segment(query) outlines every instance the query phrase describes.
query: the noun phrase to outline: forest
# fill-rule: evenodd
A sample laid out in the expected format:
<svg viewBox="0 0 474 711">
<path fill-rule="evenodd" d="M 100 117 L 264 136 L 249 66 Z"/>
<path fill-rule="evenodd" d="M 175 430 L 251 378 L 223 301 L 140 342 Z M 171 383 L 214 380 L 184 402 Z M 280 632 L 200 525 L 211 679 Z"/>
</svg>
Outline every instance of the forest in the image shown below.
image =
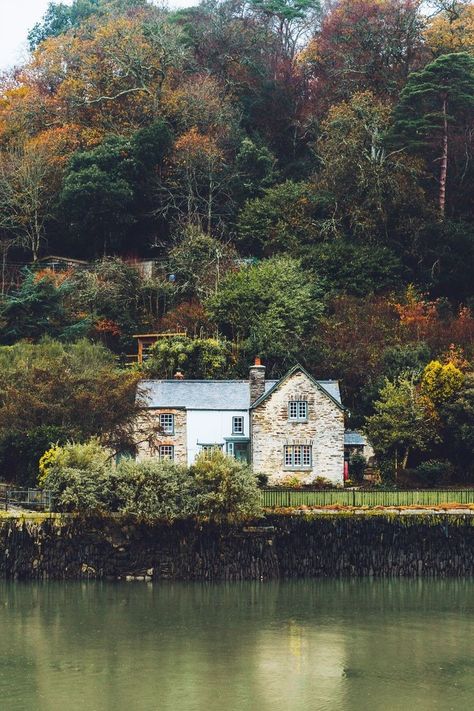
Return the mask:
<svg viewBox="0 0 474 711">
<path fill-rule="evenodd" d="M 131 415 L 130 394 L 140 376 L 171 377 L 178 366 L 188 378 L 245 377 L 254 355 L 261 355 L 269 377 L 280 376 L 297 361 L 318 378 L 339 378 L 351 426 L 367 430 L 387 480 L 407 470 L 416 482 L 474 481 L 474 3 L 461 0 L 207 0 L 183 10 L 165 9 L 148 0 L 74 0 L 70 5 L 54 2 L 28 35 L 29 53 L 25 62 L 0 76 L 0 248 L 1 254 L 0 351 L 0 467 L 11 472 L 34 461 L 54 442 L 106 434 L 110 441 L 125 434 Z M 130 365 L 138 333 L 177 333 L 159 342 L 141 369 Z M 49 254 L 79 260 L 57 271 L 40 260 Z"/>
</svg>

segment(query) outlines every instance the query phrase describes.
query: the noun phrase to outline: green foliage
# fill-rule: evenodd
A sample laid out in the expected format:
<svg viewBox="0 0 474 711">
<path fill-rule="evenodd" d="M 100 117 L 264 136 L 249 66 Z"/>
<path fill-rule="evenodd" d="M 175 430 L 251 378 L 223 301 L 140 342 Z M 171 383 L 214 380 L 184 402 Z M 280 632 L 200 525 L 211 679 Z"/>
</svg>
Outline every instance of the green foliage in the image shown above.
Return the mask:
<svg viewBox="0 0 474 711">
<path fill-rule="evenodd" d="M 421 70 L 411 74 L 400 96 L 400 101 L 395 113 L 393 135 L 415 150 L 428 148 L 432 145 L 433 139 L 442 134 L 444 118 L 442 107 L 443 101 L 447 101 L 448 122 L 453 125 L 459 124 L 474 107 L 474 58 L 467 53 L 454 53 L 440 56 Z"/>
<path fill-rule="evenodd" d="M 253 197 L 261 193 L 276 182 L 278 175 L 275 156 L 268 147 L 247 137 L 242 140 L 239 150 L 236 155 L 236 169 L 235 188 L 239 198 L 239 202 L 247 198 Z"/>
<path fill-rule="evenodd" d="M 75 312 L 91 314 L 93 321 L 106 322 L 116 335 L 115 344 L 111 338 L 106 345 L 130 345 L 132 335 L 136 333 L 139 320 L 139 301 L 141 289 L 141 279 L 137 269 L 116 258 L 104 258 L 95 262 L 87 269 L 76 271 L 70 281 L 69 288 L 69 301 Z"/>
<path fill-rule="evenodd" d="M 36 483 L 39 459 L 48 448 L 54 443 L 65 443 L 70 435 L 70 429 L 61 425 L 32 425 L 27 429 L 17 429 L 13 423 L 12 426 L 4 426 L 0 431 L 0 478 L 4 481 L 22 487 L 34 487 Z"/>
<path fill-rule="evenodd" d="M 37 23 L 30 31 L 28 35 L 28 39 L 30 51 L 34 51 L 39 44 L 49 38 L 57 36 L 77 26 L 90 16 L 99 10 L 101 4 L 101 0 L 74 0 L 71 7 L 64 3 L 50 2 L 46 12 L 41 22 Z"/>
<path fill-rule="evenodd" d="M 45 340 L 37 344 L 19 343 L 13 346 L 0 348 L 0 441 L 10 442 L 12 437 L 25 439 L 24 455 L 20 464 L 29 472 L 38 466 L 38 457 L 57 440 L 72 439 L 80 441 L 99 434 L 103 441 L 109 442 L 114 449 L 133 442 L 135 421 L 139 405 L 134 401 L 138 377 L 130 372 L 125 372 L 117 368 L 112 354 L 103 347 L 85 341 L 64 345 L 56 341 Z M 2 474 L 6 479 L 9 475 L 7 460 Z M 38 453 L 38 446 L 35 442 L 41 443 L 43 450 Z"/>
<path fill-rule="evenodd" d="M 83 513 L 94 511 L 102 511 L 109 510 L 115 493 L 110 473 L 110 464 L 111 454 L 108 450 L 103 448 L 97 438 L 93 438 L 83 443 L 69 442 L 62 446 L 57 446 L 42 456 L 40 463 L 40 472 L 39 483 L 41 487 L 50 491 L 52 495 L 55 509 L 59 511 L 71 511 Z"/>
<path fill-rule="evenodd" d="M 374 293 L 385 292 L 398 286 L 402 271 L 402 266 L 399 259 L 392 250 L 384 246 L 359 244 L 352 242 L 332 239 L 314 245 L 304 252 L 303 266 L 309 268 L 312 273 L 326 281 L 329 289 L 362 297 Z"/>
<path fill-rule="evenodd" d="M 67 298 L 71 291 L 72 284 L 67 280 L 58 283 L 53 274 L 38 274 L 33 271 L 27 273 L 18 290 L 8 295 L 0 306 L 1 343 L 12 344 L 21 339 L 36 340 L 46 336 L 66 341 L 71 340 L 76 340 L 86 335 L 90 327 L 90 317 L 78 318 L 66 305 Z"/>
<path fill-rule="evenodd" d="M 151 348 L 142 369 L 143 373 L 148 377 L 159 378 L 173 378 L 177 370 L 181 370 L 186 378 L 197 379 L 204 379 L 223 378 L 228 374 L 231 363 L 231 345 L 228 341 L 211 338 L 198 338 L 177 337 L 159 339 L 155 345 Z"/>
<path fill-rule="evenodd" d="M 118 501 L 121 512 L 147 518 L 156 518 L 172 521 L 176 519 L 192 517 L 197 514 L 198 506 L 196 484 L 186 467 L 169 462 L 146 461 L 140 462 L 125 459 L 120 462 L 112 476 L 114 483 L 114 491 Z"/>
<path fill-rule="evenodd" d="M 197 297 L 203 299 L 215 292 L 223 275 L 228 271 L 235 268 L 236 253 L 231 246 L 191 226 L 187 226 L 181 239 L 177 241 L 171 249 L 168 257 L 170 273 L 174 274 L 176 281 L 176 289 L 180 296 L 184 296 L 188 298 Z"/>
<path fill-rule="evenodd" d="M 244 251 L 253 255 L 271 255 L 279 252 L 294 253 L 299 251 L 302 245 L 313 242 L 318 234 L 315 222 L 319 215 L 323 215 L 327 206 L 324 196 L 315 194 L 310 184 L 303 182 L 297 183 L 289 180 L 284 183 L 266 189 L 263 196 L 246 202 L 239 215 L 237 228 L 239 243 Z"/>
<path fill-rule="evenodd" d="M 257 479 L 250 467 L 224 454 L 218 448 L 207 452 L 201 453 L 196 459 L 190 470 L 198 489 L 197 499 L 199 515 L 208 519 L 217 521 L 226 519 L 237 520 L 243 520 L 257 516 L 261 511 Z"/>
<path fill-rule="evenodd" d="M 195 517 L 212 521 L 231 520 L 244 520 L 260 514 L 260 497 L 257 478 L 249 467 L 225 455 L 217 450 L 199 455 L 191 468 L 165 461 L 147 460 L 140 462 L 125 458 L 115 467 L 109 451 L 101 447 L 96 438 L 82 444 L 70 443 L 46 453 L 42 459 L 43 467 L 40 483 L 42 487 L 52 492 L 55 509 L 62 511 L 77 511 L 83 513 L 94 511 L 115 511 L 151 519 L 172 520 Z"/>
<path fill-rule="evenodd" d="M 288 257 L 276 257 L 241 269 L 224 277 L 216 294 L 206 302 L 211 317 L 226 336 L 241 343 L 242 351 L 247 360 L 258 352 L 269 365 L 277 363 L 281 368 L 300 360 L 302 343 L 309 327 L 315 324 L 323 309 L 322 287 L 317 281 L 309 282 L 298 261 Z"/>
<path fill-rule="evenodd" d="M 414 471 L 416 477 L 422 486 L 433 487 L 438 485 L 448 479 L 451 470 L 450 463 L 445 460 L 428 460 L 418 465 Z"/>
<path fill-rule="evenodd" d="M 474 464 L 473 460 L 474 444 L 474 373 L 468 373 L 465 378 L 462 386 L 451 401 L 442 408 L 442 416 L 446 429 L 444 441 L 446 450 L 449 454 L 449 459 L 457 465 L 458 473 L 463 480 L 472 480 L 474 476 Z"/>
<path fill-rule="evenodd" d="M 60 197 L 61 207 L 73 230 L 80 238 L 86 232 L 91 243 L 87 247 L 88 253 L 93 255 L 102 249 L 106 254 L 108 249 L 120 246 L 128 228 L 134 221 L 134 200 L 133 179 L 136 167 L 130 155 L 130 144 L 127 139 L 112 136 L 107 139 L 97 148 L 87 151 L 76 153 L 71 160 Z"/>
<path fill-rule="evenodd" d="M 61 446 L 56 444 L 49 450 L 44 453 L 39 462 L 39 475 L 38 482 L 41 487 L 48 488 L 47 484 L 48 478 L 54 472 L 63 469 L 90 470 L 93 472 L 99 472 L 105 469 L 110 462 L 113 453 L 103 447 L 97 437 L 93 437 L 85 442 L 68 442 Z"/>
<path fill-rule="evenodd" d="M 394 457 L 395 469 L 400 465 L 406 467 L 410 450 L 425 451 L 438 439 L 435 421 L 427 403 L 419 393 L 412 380 L 403 377 L 394 382 L 386 381 L 380 392 L 379 399 L 374 403 L 375 414 L 367 418 L 366 423 L 368 437 L 373 446 L 376 454 L 385 460 Z"/>
</svg>

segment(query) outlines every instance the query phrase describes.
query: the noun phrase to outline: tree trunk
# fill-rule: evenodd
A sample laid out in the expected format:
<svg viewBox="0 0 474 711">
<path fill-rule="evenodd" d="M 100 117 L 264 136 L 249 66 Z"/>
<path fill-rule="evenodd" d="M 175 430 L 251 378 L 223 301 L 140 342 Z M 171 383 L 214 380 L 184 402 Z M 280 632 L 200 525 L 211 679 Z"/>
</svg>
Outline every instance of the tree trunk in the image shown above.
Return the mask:
<svg viewBox="0 0 474 711">
<path fill-rule="evenodd" d="M 443 100 L 443 134 L 442 149 L 440 173 L 439 186 L 439 209 L 442 220 L 445 215 L 446 193 L 447 168 L 448 166 L 448 132 L 447 109 L 447 100 L 445 96 Z"/>
<path fill-rule="evenodd" d="M 405 450 L 402 461 L 402 468 L 405 469 L 406 469 L 407 464 L 409 455 L 409 449 L 408 446 Z"/>
</svg>

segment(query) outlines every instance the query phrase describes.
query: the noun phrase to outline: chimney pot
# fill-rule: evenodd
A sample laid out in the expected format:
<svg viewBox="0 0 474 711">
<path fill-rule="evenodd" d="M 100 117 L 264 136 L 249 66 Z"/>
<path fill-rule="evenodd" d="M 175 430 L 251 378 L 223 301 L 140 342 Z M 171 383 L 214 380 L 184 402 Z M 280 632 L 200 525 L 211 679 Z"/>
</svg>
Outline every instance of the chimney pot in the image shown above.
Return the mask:
<svg viewBox="0 0 474 711">
<path fill-rule="evenodd" d="M 174 379 L 179 380 L 183 380 L 184 378 L 184 376 L 182 372 L 178 369 L 175 374 L 174 377 Z"/>
</svg>

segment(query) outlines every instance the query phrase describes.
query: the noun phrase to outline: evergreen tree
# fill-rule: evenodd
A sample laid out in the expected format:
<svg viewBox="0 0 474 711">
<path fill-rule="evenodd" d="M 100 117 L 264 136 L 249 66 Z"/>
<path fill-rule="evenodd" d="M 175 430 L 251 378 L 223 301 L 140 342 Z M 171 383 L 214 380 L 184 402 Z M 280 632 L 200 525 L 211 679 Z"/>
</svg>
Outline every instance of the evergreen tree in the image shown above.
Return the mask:
<svg viewBox="0 0 474 711">
<path fill-rule="evenodd" d="M 446 205 L 446 189 L 450 138 L 455 129 L 472 124 L 474 119 L 474 58 L 467 53 L 453 53 L 439 57 L 420 71 L 411 74 L 401 96 L 395 115 L 394 133 L 402 144 L 417 151 L 435 151 L 435 160 L 440 162 L 439 177 L 438 204 L 440 213 L 444 217 Z"/>
</svg>

